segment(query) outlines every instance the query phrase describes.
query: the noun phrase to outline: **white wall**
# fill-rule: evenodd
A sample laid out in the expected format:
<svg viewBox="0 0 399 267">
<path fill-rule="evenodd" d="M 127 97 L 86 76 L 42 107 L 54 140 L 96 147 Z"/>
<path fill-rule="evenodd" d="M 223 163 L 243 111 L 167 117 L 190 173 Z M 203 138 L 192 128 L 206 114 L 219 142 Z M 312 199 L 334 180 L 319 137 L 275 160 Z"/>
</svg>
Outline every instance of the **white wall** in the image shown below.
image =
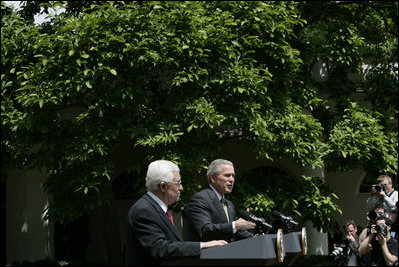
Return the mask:
<svg viewBox="0 0 399 267">
<path fill-rule="evenodd" d="M 326 182 L 329 186 L 339 198 L 337 202 L 340 206 L 343 212 L 342 215 L 338 214 L 336 215 L 336 219 L 341 229 L 344 224 L 344 222 L 353 219 L 357 225 L 365 226 L 367 222 L 366 217 L 366 210 L 365 206 L 366 200 L 369 195 L 368 193 L 359 193 L 359 189 L 362 182 L 365 176 L 365 172 L 360 170 L 355 170 L 348 172 L 342 172 L 326 173 Z"/>
<path fill-rule="evenodd" d="M 43 211 L 48 203 L 48 195 L 44 193 L 41 186 L 44 180 L 43 176 L 38 172 L 32 172 L 28 173 L 21 170 L 15 170 L 7 179 L 7 192 L 6 210 L 7 220 L 6 218 L 7 246 L 6 263 L 28 261 L 34 261 L 47 258 L 52 260 L 54 256 L 53 226 L 43 219 Z"/>
</svg>

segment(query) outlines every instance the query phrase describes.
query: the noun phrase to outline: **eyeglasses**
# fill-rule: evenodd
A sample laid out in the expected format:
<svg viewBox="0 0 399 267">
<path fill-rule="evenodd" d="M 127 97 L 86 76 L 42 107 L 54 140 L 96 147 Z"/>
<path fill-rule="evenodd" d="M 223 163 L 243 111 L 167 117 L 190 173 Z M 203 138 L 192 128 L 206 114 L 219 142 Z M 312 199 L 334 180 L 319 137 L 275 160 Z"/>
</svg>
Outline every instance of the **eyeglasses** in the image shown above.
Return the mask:
<svg viewBox="0 0 399 267">
<path fill-rule="evenodd" d="M 182 182 L 180 181 L 179 181 L 175 183 L 173 182 L 172 182 L 168 184 L 173 184 L 179 187 L 182 186 Z"/>
</svg>

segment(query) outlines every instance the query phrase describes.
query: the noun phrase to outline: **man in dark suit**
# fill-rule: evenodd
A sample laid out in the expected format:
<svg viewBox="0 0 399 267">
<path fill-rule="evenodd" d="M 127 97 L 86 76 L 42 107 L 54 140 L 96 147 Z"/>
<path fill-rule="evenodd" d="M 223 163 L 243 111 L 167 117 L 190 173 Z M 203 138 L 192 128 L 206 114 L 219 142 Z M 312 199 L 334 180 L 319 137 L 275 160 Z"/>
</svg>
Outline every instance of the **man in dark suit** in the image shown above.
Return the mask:
<svg viewBox="0 0 399 267">
<path fill-rule="evenodd" d="M 173 224 L 173 220 L 167 207 L 179 200 L 183 187 L 181 182 L 180 171 L 176 164 L 169 161 L 159 160 L 151 163 L 148 168 L 146 179 L 146 185 L 148 192 L 139 199 L 130 209 L 127 216 L 127 235 L 125 255 L 125 264 L 140 266 L 179 265 L 179 259 L 199 256 L 201 249 L 227 244 L 225 240 L 218 240 L 207 242 L 183 242 L 179 233 Z"/>
<path fill-rule="evenodd" d="M 231 242 L 252 237 L 254 235 L 246 230 L 255 228 L 255 223 L 247 221 L 241 218 L 236 219 L 235 209 L 233 203 L 225 198 L 225 194 L 231 193 L 233 189 L 235 178 L 234 166 L 230 161 L 222 159 L 217 159 L 212 162 L 208 168 L 207 174 L 209 182 L 209 187 L 193 195 L 187 206 L 187 226 L 190 230 L 186 231 L 188 240 L 195 241 L 207 241 L 215 239 L 222 239 Z"/>
</svg>

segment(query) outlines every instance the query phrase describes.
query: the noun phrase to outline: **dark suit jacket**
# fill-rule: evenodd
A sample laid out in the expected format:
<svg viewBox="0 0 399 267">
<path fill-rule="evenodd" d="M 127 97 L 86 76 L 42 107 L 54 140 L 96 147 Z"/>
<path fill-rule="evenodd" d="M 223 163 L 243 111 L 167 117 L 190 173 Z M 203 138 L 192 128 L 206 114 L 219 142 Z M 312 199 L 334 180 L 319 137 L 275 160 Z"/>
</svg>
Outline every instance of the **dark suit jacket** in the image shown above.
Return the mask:
<svg viewBox="0 0 399 267">
<path fill-rule="evenodd" d="M 127 226 L 125 258 L 125 265 L 131 265 L 142 266 L 179 265 L 178 259 L 182 258 L 200 256 L 200 242 L 183 242 L 179 233 L 166 214 L 158 204 L 146 193 L 130 209 L 127 216 Z"/>
<path fill-rule="evenodd" d="M 230 221 L 228 222 L 222 205 L 214 191 L 209 187 L 193 195 L 187 206 L 185 216 L 187 215 L 185 227 L 189 227 L 189 230 L 184 232 L 187 233 L 186 239 L 193 241 L 203 241 L 218 240 L 222 239 L 231 242 L 252 237 L 253 234 L 245 230 L 240 230 L 233 234 L 232 223 L 236 218 L 235 208 L 232 202 L 226 199 Z"/>
</svg>

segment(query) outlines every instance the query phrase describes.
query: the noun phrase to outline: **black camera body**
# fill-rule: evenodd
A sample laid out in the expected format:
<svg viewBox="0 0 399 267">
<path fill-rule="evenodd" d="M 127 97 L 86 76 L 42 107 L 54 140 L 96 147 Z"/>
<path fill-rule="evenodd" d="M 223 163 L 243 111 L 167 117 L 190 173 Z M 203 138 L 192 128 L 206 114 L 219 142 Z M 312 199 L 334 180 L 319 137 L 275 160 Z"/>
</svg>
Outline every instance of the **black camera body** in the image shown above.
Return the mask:
<svg viewBox="0 0 399 267">
<path fill-rule="evenodd" d="M 381 234 L 382 236 L 386 237 L 388 233 L 387 225 L 386 225 L 382 223 L 381 223 L 377 225 L 376 224 L 374 228 L 377 232 L 377 234 Z"/>
<path fill-rule="evenodd" d="M 368 228 L 367 229 L 367 236 L 371 233 L 371 229 L 372 225 L 375 225 L 374 228 L 377 232 L 377 234 L 381 234 L 382 236 L 386 237 L 388 233 L 388 230 L 386 225 L 382 223 L 381 223 L 377 225 L 373 224 L 370 224 Z"/>
<path fill-rule="evenodd" d="M 379 184 L 374 186 L 374 187 L 377 192 L 381 192 L 382 191 L 386 192 L 386 185 L 384 184 L 380 184 L 382 183 Z"/>
</svg>

